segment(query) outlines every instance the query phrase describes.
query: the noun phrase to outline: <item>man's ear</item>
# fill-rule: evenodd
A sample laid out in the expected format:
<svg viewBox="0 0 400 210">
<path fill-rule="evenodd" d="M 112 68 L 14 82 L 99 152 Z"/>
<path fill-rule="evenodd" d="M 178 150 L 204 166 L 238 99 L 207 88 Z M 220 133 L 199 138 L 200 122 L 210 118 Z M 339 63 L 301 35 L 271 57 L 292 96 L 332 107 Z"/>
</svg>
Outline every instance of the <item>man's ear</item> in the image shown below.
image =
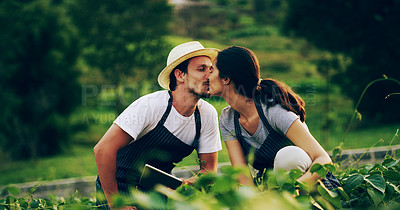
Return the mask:
<svg viewBox="0 0 400 210">
<path fill-rule="evenodd" d="M 177 81 L 182 82 L 184 81 L 184 77 L 185 73 L 179 69 L 175 69 L 174 71 L 174 75 L 175 75 Z"/>
</svg>

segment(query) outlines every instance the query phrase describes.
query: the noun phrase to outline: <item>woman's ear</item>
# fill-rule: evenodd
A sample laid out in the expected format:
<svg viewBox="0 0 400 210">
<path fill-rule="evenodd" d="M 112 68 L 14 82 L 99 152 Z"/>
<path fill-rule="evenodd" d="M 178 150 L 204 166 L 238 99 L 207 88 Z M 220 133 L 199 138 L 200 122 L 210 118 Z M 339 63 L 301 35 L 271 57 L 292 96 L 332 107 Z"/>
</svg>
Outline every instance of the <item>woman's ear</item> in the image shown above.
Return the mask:
<svg viewBox="0 0 400 210">
<path fill-rule="evenodd" d="M 185 73 L 178 69 L 174 69 L 174 74 L 176 78 L 177 81 L 179 82 L 183 82 L 184 80 L 184 79 L 183 77 Z"/>
<path fill-rule="evenodd" d="M 223 77 L 223 82 L 225 85 L 229 85 L 231 81 L 230 78 L 226 77 L 224 79 Z"/>
</svg>

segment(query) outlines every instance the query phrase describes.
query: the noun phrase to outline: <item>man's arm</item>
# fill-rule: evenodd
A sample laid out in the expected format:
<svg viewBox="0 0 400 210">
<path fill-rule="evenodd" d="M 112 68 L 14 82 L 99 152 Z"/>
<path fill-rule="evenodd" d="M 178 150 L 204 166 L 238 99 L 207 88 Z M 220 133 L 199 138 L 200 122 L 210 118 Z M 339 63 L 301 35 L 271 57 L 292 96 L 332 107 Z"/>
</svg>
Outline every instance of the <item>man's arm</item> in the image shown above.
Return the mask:
<svg viewBox="0 0 400 210">
<path fill-rule="evenodd" d="M 199 154 L 200 168 L 199 174 L 200 173 L 209 173 L 207 172 L 215 173 L 217 172 L 218 154 L 218 152 L 213 152 L 215 153 L 209 153 Z"/>
<path fill-rule="evenodd" d="M 212 152 L 214 153 L 209 153 L 199 154 L 199 161 L 200 169 L 199 173 L 204 173 L 202 174 L 209 173 L 216 173 L 217 171 L 218 156 L 218 152 Z M 191 184 L 195 182 L 197 178 L 197 176 L 196 176 L 191 177 L 191 178 L 183 180 L 184 183 L 187 184 Z"/>
<path fill-rule="evenodd" d="M 98 172 L 102 187 L 106 197 L 108 203 L 111 204 L 111 196 L 119 193 L 118 192 L 116 177 L 116 156 L 119 149 L 127 145 L 133 138 L 118 126 L 113 124 L 93 149 L 97 166 Z"/>
</svg>

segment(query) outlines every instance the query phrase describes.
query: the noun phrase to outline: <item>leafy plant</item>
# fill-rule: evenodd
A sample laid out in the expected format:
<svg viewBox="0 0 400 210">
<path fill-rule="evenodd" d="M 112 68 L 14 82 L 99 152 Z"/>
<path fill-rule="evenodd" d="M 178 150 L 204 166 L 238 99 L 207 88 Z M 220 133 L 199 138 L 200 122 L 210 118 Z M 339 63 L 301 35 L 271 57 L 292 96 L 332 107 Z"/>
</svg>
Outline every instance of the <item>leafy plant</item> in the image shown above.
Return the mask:
<svg viewBox="0 0 400 210">
<path fill-rule="evenodd" d="M 137 207 L 150 208 L 193 209 L 261 209 L 268 208 L 291 209 L 304 209 L 321 208 L 326 209 L 349 208 L 381 208 L 394 209 L 400 207 L 400 160 L 388 154 L 382 162 L 371 165 L 367 164 L 358 167 L 342 168 L 329 164 L 325 165 L 316 164 L 311 168 L 311 172 L 316 173 L 322 178 L 330 171 L 335 173 L 342 186 L 334 190 L 329 190 L 320 182 L 313 186 L 309 186 L 296 180 L 301 176 L 301 172 L 295 169 L 290 171 L 273 170 L 265 172 L 265 178 L 256 180 L 257 186 L 240 186 L 237 177 L 247 169 L 238 169 L 227 166 L 221 167 L 221 173 L 215 174 L 200 174 L 196 183 L 192 185 L 183 185 L 175 191 L 162 186 L 157 186 L 155 190 L 149 193 L 133 190 L 131 197 L 116 196 L 113 200 L 116 207 L 120 207 L 134 203 Z M 96 207 L 95 198 L 88 198 L 81 196 L 77 192 L 67 199 L 61 197 L 51 196 L 47 198 L 33 198 L 34 187 L 27 196 L 18 197 L 20 191 L 14 187 L 9 187 L 5 190 L 12 194 L 6 198 L 0 200 L 0 209 L 65 209 L 86 209 Z M 168 196 L 168 202 L 165 201 Z"/>
</svg>

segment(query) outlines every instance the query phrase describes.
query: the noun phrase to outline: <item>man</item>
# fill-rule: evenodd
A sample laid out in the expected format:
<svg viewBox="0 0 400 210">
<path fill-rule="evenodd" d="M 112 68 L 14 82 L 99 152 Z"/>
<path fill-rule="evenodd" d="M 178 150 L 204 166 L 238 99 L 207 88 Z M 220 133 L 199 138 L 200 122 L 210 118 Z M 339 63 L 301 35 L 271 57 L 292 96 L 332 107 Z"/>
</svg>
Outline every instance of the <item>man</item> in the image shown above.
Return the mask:
<svg viewBox="0 0 400 210">
<path fill-rule="evenodd" d="M 172 170 L 176 163 L 192 153 L 194 148 L 199 153 L 200 173 L 217 172 L 218 151 L 222 149 L 219 134 L 217 113 L 214 107 L 200 98 L 208 96 L 209 83 L 207 78 L 211 68 L 212 61 L 218 53 L 218 49 L 206 48 L 196 41 L 181 44 L 172 49 L 167 60 L 167 65 L 160 73 L 158 79 L 159 85 L 167 90 L 159 91 L 143 96 L 134 102 L 119 115 L 113 124 L 94 148 L 94 152 L 99 175 L 96 184 L 97 188 L 103 191 L 109 204 L 113 194 L 129 194 L 129 189 L 137 186 L 143 167 L 147 163 L 168 172 Z M 194 182 L 195 176 L 183 182 L 188 183 Z"/>
</svg>

